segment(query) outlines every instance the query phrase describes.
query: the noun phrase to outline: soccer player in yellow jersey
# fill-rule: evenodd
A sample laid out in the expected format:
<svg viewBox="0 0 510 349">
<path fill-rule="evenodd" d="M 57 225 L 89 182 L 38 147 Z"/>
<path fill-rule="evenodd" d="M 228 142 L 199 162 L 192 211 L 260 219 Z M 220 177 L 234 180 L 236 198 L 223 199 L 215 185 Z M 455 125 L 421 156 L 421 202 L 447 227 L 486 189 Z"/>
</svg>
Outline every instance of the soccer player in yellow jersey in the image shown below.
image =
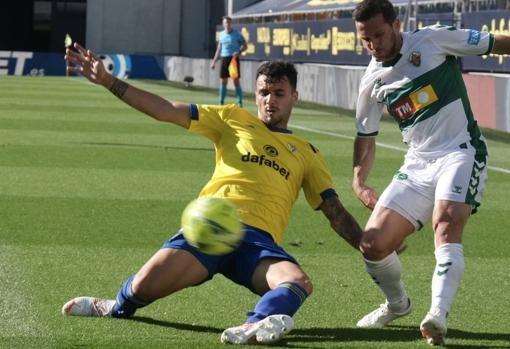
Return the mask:
<svg viewBox="0 0 510 349">
<path fill-rule="evenodd" d="M 91 297 L 76 297 L 64 305 L 62 310 L 65 315 L 128 317 L 133 315 L 137 309 L 180 290 L 203 283 L 218 273 L 247 288 L 261 297 L 243 325 L 226 329 L 221 336 L 221 342 L 234 344 L 257 343 L 270 343 L 278 340 L 293 328 L 293 315 L 312 292 L 312 283 L 295 259 L 284 251 L 279 245 L 288 222 L 290 211 L 302 187 L 310 207 L 322 210 L 337 234 L 358 250 L 362 228 L 342 205 L 332 186 L 331 175 L 320 152 L 312 145 L 292 134 L 287 125 L 292 109 L 299 98 L 296 89 L 297 72 L 291 63 L 271 62 L 261 64 L 256 75 L 256 93 L 257 117 L 235 105 L 217 106 L 175 103 L 129 85 L 107 73 L 100 59 L 93 53 L 75 43 L 74 50 L 67 50 L 65 59 L 73 65 L 70 70 L 81 74 L 92 82 L 104 86 L 125 103 L 160 121 L 174 123 L 206 137 L 214 143 L 216 152 L 216 167 L 212 177 L 200 193 L 203 197 L 211 196 L 226 198 L 237 206 L 244 224 L 245 237 L 242 243 L 234 252 L 219 256 L 207 255 L 190 246 L 179 232 L 164 244 L 137 273 L 124 283 L 115 300 L 108 300 Z"/>
</svg>

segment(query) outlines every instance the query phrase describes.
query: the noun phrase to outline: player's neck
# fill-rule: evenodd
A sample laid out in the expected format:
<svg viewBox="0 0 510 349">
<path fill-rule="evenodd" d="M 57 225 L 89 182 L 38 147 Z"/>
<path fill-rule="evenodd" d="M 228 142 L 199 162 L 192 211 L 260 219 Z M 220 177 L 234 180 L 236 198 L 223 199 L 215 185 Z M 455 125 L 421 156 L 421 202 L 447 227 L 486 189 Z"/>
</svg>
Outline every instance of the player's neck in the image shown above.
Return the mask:
<svg viewBox="0 0 510 349">
<path fill-rule="evenodd" d="M 396 34 L 397 40 L 396 48 L 397 54 L 400 53 L 401 50 L 403 45 L 403 36 L 401 32 L 398 32 L 397 36 Z"/>
<path fill-rule="evenodd" d="M 396 34 L 395 39 L 395 44 L 393 48 L 393 54 L 382 62 L 384 64 L 390 64 L 396 60 L 401 56 L 400 52 L 402 48 L 403 44 L 403 36 L 401 32 L 400 32 Z"/>
</svg>

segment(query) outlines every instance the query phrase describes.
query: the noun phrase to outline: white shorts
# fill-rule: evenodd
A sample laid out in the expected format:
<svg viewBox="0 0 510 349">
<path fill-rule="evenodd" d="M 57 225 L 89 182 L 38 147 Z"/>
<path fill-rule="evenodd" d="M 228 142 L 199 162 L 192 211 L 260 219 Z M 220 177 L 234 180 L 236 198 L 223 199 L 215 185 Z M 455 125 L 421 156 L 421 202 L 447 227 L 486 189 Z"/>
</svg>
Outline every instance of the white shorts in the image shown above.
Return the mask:
<svg viewBox="0 0 510 349">
<path fill-rule="evenodd" d="M 419 231 L 431 218 L 435 200 L 446 200 L 466 203 L 471 205 L 474 213 L 480 204 L 487 177 L 487 155 L 475 155 L 474 149 L 470 147 L 466 149 L 460 149 L 445 156 L 437 159 L 422 159 L 408 154 L 402 166 L 395 175 L 392 181 L 379 198 L 377 205 L 394 210 L 411 222 Z"/>
</svg>

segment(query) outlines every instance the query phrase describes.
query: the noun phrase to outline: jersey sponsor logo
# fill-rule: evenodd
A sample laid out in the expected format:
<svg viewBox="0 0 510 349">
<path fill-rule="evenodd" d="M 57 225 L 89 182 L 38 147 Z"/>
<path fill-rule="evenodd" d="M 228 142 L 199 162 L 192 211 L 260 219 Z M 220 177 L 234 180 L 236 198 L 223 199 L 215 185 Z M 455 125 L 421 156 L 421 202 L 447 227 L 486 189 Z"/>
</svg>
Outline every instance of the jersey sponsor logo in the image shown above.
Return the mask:
<svg viewBox="0 0 510 349">
<path fill-rule="evenodd" d="M 394 106 L 393 105 L 393 110 L 394 114 L 398 116 L 401 119 L 406 119 L 415 113 L 416 111 L 412 102 L 408 96 L 401 101 L 399 102 Z"/>
<path fill-rule="evenodd" d="M 284 167 L 280 165 L 274 160 L 267 159 L 265 155 L 252 155 L 249 151 L 247 154 L 241 156 L 241 161 L 246 162 L 257 164 L 260 166 L 266 166 L 276 171 L 283 177 L 287 180 L 290 174 L 290 171 Z"/>
<path fill-rule="evenodd" d="M 296 150 L 297 151 L 296 145 L 295 147 L 293 144 L 289 143 L 287 144 L 289 149 L 293 154 Z"/>
<path fill-rule="evenodd" d="M 422 109 L 438 100 L 438 98 L 432 86 L 428 85 L 410 94 L 392 106 L 393 113 L 403 120 L 408 118 L 414 114 Z"/>
<path fill-rule="evenodd" d="M 469 34 L 467 42 L 470 45 L 475 45 L 475 46 L 479 44 L 481 36 L 481 34 L 479 31 L 473 30 L 469 30 Z"/>
<path fill-rule="evenodd" d="M 461 194 L 462 192 L 462 186 L 454 185 L 453 189 L 452 187 L 452 192 L 457 194 Z"/>
<path fill-rule="evenodd" d="M 265 145 L 263 148 L 267 155 L 274 157 L 278 156 L 278 150 L 274 147 L 271 145 Z"/>
</svg>

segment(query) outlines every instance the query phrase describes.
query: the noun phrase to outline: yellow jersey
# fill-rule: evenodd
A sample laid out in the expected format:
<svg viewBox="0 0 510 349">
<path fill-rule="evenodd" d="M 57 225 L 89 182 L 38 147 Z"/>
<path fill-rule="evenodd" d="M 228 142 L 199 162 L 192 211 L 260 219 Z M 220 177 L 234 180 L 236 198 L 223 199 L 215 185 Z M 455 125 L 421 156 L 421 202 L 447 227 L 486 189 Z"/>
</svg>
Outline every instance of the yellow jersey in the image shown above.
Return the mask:
<svg viewBox="0 0 510 349">
<path fill-rule="evenodd" d="M 306 199 L 313 209 L 317 209 L 325 198 L 335 195 L 330 172 L 321 153 L 313 146 L 286 129 L 271 129 L 255 116 L 247 111 L 233 104 L 223 106 L 201 105 L 191 104 L 190 108 L 191 120 L 189 131 L 205 136 L 214 143 L 216 166 L 212 177 L 199 194 L 202 198 L 211 196 L 225 198 L 237 205 L 242 222 L 268 232 L 278 244 L 282 241 L 284 231 L 288 223 L 292 206 L 298 197 L 300 189 L 303 188 Z"/>
</svg>

